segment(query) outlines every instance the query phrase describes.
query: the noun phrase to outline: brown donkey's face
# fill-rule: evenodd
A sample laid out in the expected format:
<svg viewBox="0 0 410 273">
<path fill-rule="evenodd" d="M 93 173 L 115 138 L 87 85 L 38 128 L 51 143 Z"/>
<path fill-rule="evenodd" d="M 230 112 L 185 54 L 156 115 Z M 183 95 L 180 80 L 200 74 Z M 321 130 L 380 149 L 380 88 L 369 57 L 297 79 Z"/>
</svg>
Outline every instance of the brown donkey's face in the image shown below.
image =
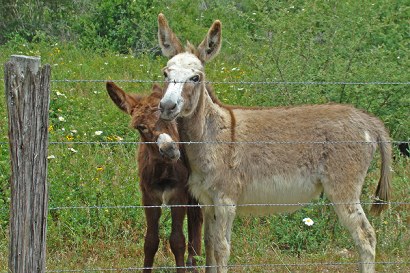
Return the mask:
<svg viewBox="0 0 410 273">
<path fill-rule="evenodd" d="M 159 119 L 160 115 L 158 107 L 162 94 L 162 89 L 158 86 L 153 86 L 153 92 L 148 96 L 131 95 L 126 93 L 112 82 L 107 82 L 106 88 L 113 102 L 122 110 L 130 115 L 131 115 L 131 123 L 132 127 L 138 130 L 141 136 L 142 141 L 147 142 L 154 142 L 147 145 L 150 147 L 155 144 L 159 146 L 153 151 L 167 159 L 174 161 L 179 159 L 180 155 L 179 147 L 177 143 L 179 141 L 179 137 L 175 122 L 169 122 Z"/>
<path fill-rule="evenodd" d="M 189 42 L 185 50 L 176 36 L 170 28 L 163 14 L 159 14 L 158 19 L 158 37 L 161 48 L 164 55 L 170 58 L 166 66 L 163 70 L 166 83 L 164 95 L 160 102 L 161 118 L 165 120 L 172 120 L 179 116 L 185 117 L 191 115 L 195 110 L 201 94 L 205 89 L 204 63 L 216 56 L 220 49 L 221 45 L 221 23 L 217 20 L 213 23 L 207 34 L 201 44 L 195 49 Z"/>
</svg>

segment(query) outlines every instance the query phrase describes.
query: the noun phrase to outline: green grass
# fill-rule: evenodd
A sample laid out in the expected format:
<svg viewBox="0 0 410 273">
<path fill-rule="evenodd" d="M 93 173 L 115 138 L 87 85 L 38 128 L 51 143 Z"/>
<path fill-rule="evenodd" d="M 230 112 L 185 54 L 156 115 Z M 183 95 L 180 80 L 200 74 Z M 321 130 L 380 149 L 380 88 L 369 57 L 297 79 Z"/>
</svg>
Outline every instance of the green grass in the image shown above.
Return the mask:
<svg viewBox="0 0 410 273">
<path fill-rule="evenodd" d="M 198 44 L 214 19 L 219 18 L 223 24 L 223 45 L 220 55 L 206 66 L 208 80 L 221 82 L 228 81 L 331 81 L 354 82 L 392 81 L 409 82 L 408 67 L 409 62 L 408 29 L 405 17 L 408 7 L 399 1 L 355 2 L 294 1 L 290 2 L 272 1 L 209 2 L 205 13 L 199 1 L 178 1 L 162 10 L 183 42 L 186 38 Z M 250 217 L 236 218 L 234 225 L 230 264 L 265 264 L 332 262 L 355 262 L 357 255 L 349 234 L 339 224 L 332 208 L 327 206 L 309 206 L 295 213 L 261 218 Z M 115 268 L 142 267 L 145 221 L 142 209 L 50 209 L 48 221 L 47 262 L 48 269 Z M 65 144 L 50 144 L 49 155 L 56 157 L 49 160 L 48 176 L 50 197 L 49 207 L 141 205 L 141 197 L 139 192 L 135 157 L 136 145 Z M 215 89 L 220 99 L 229 104 L 269 106 L 335 102 L 350 103 L 383 119 L 394 140 L 406 140 L 410 135 L 410 121 L 408 109 L 410 98 L 407 85 L 305 85 L 215 84 Z M 162 80 L 161 68 L 166 65 L 166 59 L 152 54 L 118 54 L 109 50 L 97 50 L 85 49 L 72 42 L 67 43 L 47 37 L 41 37 L 31 44 L 16 36 L 0 48 L 0 62 L 5 63 L 11 54 L 20 54 L 41 56 L 42 63 L 52 65 L 52 79 L 143 80 Z M 139 135 L 128 126 L 129 118 L 118 110 L 106 94 L 104 82 L 53 82 L 51 91 L 49 140 L 53 142 L 100 141 L 137 141 Z M 408 205 L 394 205 L 380 217 L 368 216 L 378 235 L 377 261 L 408 261 L 410 241 L 409 226 L 410 214 Z M 8 145 L 0 143 L 0 272 L 7 270 L 8 208 L 10 202 Z M 400 158 L 394 162 L 393 201 L 410 202 L 410 165 L 408 159 Z M 170 213 L 166 209 L 161 224 L 162 243 L 156 259 L 156 266 L 174 266 L 173 258 L 167 240 L 170 230 Z M 277 267 L 276 272 L 353 272 L 356 266 L 331 267 L 318 266 L 314 267 Z M 375 189 L 379 174 L 377 159 L 370 168 L 362 198 L 367 201 Z M 0 142 L 7 142 L 7 118 L 4 95 L 0 95 Z M 118 85 L 130 92 L 149 92 L 151 83 L 130 83 L 122 82 Z M 378 272 L 407 272 L 409 265 L 387 266 L 377 265 Z M 231 272 L 271 272 L 272 268 L 237 268 Z M 302 221 L 305 216 L 316 221 L 312 227 L 305 226 Z M 151 30 L 152 40 L 156 40 L 155 30 Z M 146 15 L 155 21 L 156 13 Z M 4 94 L 4 87 L 2 83 L 0 93 Z M 187 8 L 191 12 L 180 12 Z"/>
</svg>

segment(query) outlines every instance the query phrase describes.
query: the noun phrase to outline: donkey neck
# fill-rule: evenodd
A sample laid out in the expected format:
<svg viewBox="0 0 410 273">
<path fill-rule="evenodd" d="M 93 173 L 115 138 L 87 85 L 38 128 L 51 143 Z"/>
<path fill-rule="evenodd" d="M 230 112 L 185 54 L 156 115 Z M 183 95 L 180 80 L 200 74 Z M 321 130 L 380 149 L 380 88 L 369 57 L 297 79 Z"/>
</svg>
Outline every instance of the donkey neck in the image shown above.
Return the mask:
<svg viewBox="0 0 410 273">
<path fill-rule="evenodd" d="M 181 141 L 215 141 L 217 137 L 218 133 L 214 128 L 229 127 L 227 120 L 225 117 L 227 114 L 225 110 L 215 103 L 214 103 L 209 95 L 205 85 L 201 87 L 200 95 L 196 109 L 193 114 L 187 117 L 183 117 L 181 121 L 181 129 L 182 129 L 180 133 Z"/>
</svg>

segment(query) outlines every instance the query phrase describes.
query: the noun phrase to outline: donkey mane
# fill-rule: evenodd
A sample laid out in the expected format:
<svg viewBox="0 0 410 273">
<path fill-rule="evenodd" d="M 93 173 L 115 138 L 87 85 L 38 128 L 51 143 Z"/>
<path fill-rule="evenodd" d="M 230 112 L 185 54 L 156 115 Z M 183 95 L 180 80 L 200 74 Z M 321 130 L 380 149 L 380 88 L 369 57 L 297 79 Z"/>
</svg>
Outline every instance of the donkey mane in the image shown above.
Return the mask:
<svg viewBox="0 0 410 273">
<path fill-rule="evenodd" d="M 187 42 L 187 43 L 185 47 L 185 51 L 195 55 L 195 56 L 199 57 L 200 55 L 200 54 L 197 48 L 192 44 L 188 41 Z"/>
<path fill-rule="evenodd" d="M 206 89 L 208 94 L 213 102 L 222 108 L 226 109 L 229 113 L 231 120 L 230 128 L 231 130 L 231 142 L 234 142 L 236 141 L 235 133 L 236 131 L 235 129 L 236 125 L 236 120 L 235 116 L 233 112 L 233 109 L 235 109 L 235 106 L 227 105 L 222 103 L 215 94 L 213 87 L 211 84 L 207 83 L 206 85 Z M 233 143 L 232 143 L 231 147 L 233 150 Z"/>
</svg>

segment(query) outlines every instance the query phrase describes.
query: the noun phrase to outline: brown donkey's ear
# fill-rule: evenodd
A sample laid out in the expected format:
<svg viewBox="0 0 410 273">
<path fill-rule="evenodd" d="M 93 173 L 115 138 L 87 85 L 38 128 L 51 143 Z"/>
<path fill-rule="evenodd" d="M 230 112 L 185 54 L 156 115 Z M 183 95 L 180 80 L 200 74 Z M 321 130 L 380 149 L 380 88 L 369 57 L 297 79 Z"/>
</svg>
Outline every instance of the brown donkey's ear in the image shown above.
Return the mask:
<svg viewBox="0 0 410 273">
<path fill-rule="evenodd" d="M 220 20 L 215 20 L 204 39 L 198 47 L 199 54 L 199 58 L 202 62 L 206 62 L 210 60 L 218 54 L 221 47 L 222 41 L 222 26 Z"/>
<path fill-rule="evenodd" d="M 150 96 L 153 97 L 161 99 L 163 95 L 163 91 L 161 87 L 157 84 L 154 84 L 152 87 L 152 92 Z"/>
<path fill-rule="evenodd" d="M 158 16 L 158 36 L 159 44 L 161 48 L 163 55 L 170 58 L 184 51 L 184 49 L 181 43 L 169 26 L 167 21 L 165 17 L 161 12 Z"/>
<path fill-rule="evenodd" d="M 129 114 L 131 114 L 132 110 L 135 106 L 137 103 L 137 99 L 131 96 L 126 93 L 119 87 L 112 82 L 107 82 L 106 84 L 106 88 L 110 97 L 112 100 L 117 106 L 119 108 L 123 111 Z"/>
</svg>

